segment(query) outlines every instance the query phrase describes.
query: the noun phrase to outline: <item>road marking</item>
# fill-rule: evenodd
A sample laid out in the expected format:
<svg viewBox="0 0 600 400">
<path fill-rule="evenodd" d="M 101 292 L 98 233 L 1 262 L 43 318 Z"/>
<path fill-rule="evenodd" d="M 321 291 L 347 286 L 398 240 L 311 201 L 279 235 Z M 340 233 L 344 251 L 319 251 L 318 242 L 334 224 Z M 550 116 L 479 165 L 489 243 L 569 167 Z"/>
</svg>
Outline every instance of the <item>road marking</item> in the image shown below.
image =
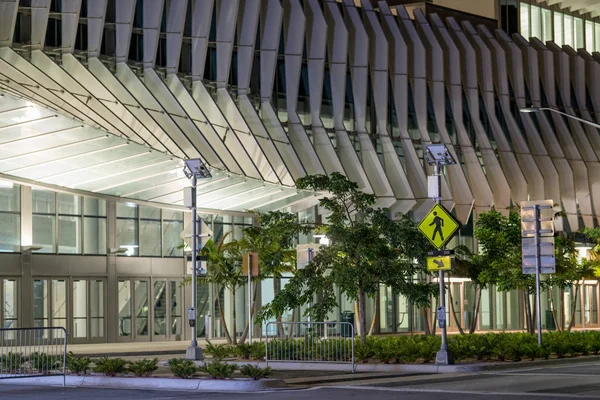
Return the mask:
<svg viewBox="0 0 600 400">
<path fill-rule="evenodd" d="M 335 389 L 358 390 L 379 391 L 402 392 L 429 393 L 444 393 L 463 394 L 474 395 L 497 396 L 540 397 L 573 398 L 583 399 L 587 398 L 592 399 L 598 399 L 600 396 L 582 395 L 551 393 L 510 392 L 473 391 L 450 390 L 444 389 L 427 389 L 405 388 L 386 388 L 362 386 L 328 386 L 321 389 Z M 314 388 L 319 390 L 319 387 Z"/>
</svg>

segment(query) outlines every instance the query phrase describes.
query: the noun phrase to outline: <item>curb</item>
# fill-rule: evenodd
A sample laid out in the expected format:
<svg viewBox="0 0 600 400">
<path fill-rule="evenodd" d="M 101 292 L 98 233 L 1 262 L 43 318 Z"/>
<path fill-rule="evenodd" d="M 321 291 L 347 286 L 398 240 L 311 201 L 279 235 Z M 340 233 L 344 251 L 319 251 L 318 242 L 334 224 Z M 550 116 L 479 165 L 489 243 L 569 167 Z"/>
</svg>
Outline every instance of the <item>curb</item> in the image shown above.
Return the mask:
<svg viewBox="0 0 600 400">
<path fill-rule="evenodd" d="M 355 365 L 355 372 L 397 372 L 420 373 L 430 374 L 441 373 L 459 373 L 480 372 L 486 370 L 484 364 L 445 365 L 427 364 L 365 364 L 359 363 Z M 304 362 L 282 362 L 272 361 L 267 364 L 265 361 L 248 361 L 246 360 L 239 362 L 224 360 L 228 363 L 234 363 L 239 366 L 248 365 L 256 365 L 261 368 L 270 367 L 274 370 L 280 370 L 303 371 L 312 370 L 323 371 L 346 372 L 351 372 L 352 368 L 351 364 L 347 363 L 326 363 Z M 163 366 L 168 366 L 168 361 L 160 361 L 158 365 Z M 195 361 L 196 366 L 203 366 L 205 361 Z"/>
<path fill-rule="evenodd" d="M 221 380 L 205 379 L 187 379 L 119 377 L 89 376 L 66 376 L 66 386 L 73 387 L 105 387 L 127 389 L 178 390 L 191 391 L 197 390 L 219 392 L 246 391 L 258 391 L 276 389 L 288 389 L 287 385 L 283 380 L 275 379 L 254 380 L 250 379 Z M 15 378 L 3 379 L 0 384 L 16 384 L 50 386 L 63 386 L 63 376 L 51 376 L 47 377 Z"/>
</svg>

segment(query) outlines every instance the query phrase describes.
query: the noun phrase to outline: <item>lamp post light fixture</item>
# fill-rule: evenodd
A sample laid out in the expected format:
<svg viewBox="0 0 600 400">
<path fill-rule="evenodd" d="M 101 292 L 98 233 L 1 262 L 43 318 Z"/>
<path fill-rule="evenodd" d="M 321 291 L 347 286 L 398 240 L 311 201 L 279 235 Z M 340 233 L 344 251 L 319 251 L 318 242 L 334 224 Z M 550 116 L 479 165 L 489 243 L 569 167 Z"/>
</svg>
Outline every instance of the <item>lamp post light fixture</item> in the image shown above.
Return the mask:
<svg viewBox="0 0 600 400">
<path fill-rule="evenodd" d="M 188 179 L 192 180 L 192 186 L 184 189 L 184 202 L 187 207 L 191 208 L 192 212 L 192 302 L 192 306 L 188 311 L 188 321 L 191 328 L 191 343 L 186 352 L 186 359 L 198 360 L 202 359 L 202 351 L 198 346 L 195 320 L 196 322 L 197 288 L 197 255 L 199 248 L 198 243 L 197 226 L 198 224 L 196 194 L 197 179 L 201 178 L 211 178 L 212 176 L 209 170 L 200 159 L 185 160 L 184 173 Z"/>
<path fill-rule="evenodd" d="M 528 107 L 524 108 L 521 108 L 519 111 L 523 113 L 535 113 L 539 112 L 548 111 L 556 113 L 564 116 L 571 119 L 576 120 L 583 123 L 594 127 L 600 130 L 600 124 L 581 118 L 577 117 L 550 107 Z"/>
<path fill-rule="evenodd" d="M 442 169 L 443 165 L 453 165 L 457 162 L 444 144 L 432 144 L 426 146 L 426 152 L 425 156 L 428 164 L 434 167 L 434 174 L 428 178 L 428 187 L 430 192 L 429 197 L 433 198 L 436 204 L 441 205 L 442 199 L 441 189 Z M 439 305 L 437 318 L 440 322 L 441 336 L 442 341 L 440 350 L 436 353 L 436 364 L 443 364 L 445 365 L 454 364 L 453 354 L 448 350 L 447 337 L 447 333 L 445 321 L 445 293 L 444 270 L 439 270 Z M 443 315 L 440 315 L 440 309 Z"/>
</svg>

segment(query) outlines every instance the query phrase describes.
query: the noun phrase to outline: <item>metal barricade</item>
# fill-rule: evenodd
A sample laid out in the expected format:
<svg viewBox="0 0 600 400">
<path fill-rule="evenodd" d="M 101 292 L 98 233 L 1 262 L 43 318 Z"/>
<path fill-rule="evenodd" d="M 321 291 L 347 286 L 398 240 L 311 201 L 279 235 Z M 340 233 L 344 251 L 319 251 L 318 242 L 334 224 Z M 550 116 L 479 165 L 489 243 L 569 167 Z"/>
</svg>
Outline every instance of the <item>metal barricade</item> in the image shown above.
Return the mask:
<svg viewBox="0 0 600 400">
<path fill-rule="evenodd" d="M 266 353 L 266 363 L 273 362 L 308 363 L 350 363 L 353 373 L 355 370 L 355 360 L 354 349 L 355 337 L 353 324 L 346 322 L 269 322 L 266 326 L 266 339 L 265 343 Z"/>
<path fill-rule="evenodd" d="M 0 329 L 0 379 L 33 377 L 59 375 L 63 375 L 63 385 L 66 385 L 67 331 L 62 327 L 41 327 L 39 328 L 20 328 Z"/>
</svg>

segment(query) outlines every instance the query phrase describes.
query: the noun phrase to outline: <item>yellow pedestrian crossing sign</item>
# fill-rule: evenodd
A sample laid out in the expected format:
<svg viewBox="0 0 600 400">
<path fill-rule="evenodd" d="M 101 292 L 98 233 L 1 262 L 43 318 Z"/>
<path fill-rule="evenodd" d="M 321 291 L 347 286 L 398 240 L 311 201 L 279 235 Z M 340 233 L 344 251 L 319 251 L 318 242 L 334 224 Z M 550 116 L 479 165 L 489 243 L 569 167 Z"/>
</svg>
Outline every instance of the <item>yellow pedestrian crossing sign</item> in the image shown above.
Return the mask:
<svg viewBox="0 0 600 400">
<path fill-rule="evenodd" d="M 427 257 L 427 270 L 429 271 L 452 270 L 452 258 L 449 256 L 442 256 L 438 257 Z"/>
<path fill-rule="evenodd" d="M 460 226 L 460 222 L 447 210 L 441 204 L 436 204 L 419 224 L 418 228 L 433 245 L 435 248 L 440 249 L 446 245 L 450 241 L 457 231 Z"/>
</svg>

